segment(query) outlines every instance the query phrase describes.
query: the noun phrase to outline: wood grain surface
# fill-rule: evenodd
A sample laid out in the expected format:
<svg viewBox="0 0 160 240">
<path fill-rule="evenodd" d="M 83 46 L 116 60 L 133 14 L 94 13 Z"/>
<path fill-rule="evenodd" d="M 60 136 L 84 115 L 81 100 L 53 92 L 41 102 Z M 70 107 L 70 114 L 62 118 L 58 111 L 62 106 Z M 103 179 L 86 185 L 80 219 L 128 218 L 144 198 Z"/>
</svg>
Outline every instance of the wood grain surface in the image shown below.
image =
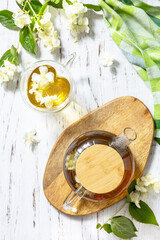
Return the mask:
<svg viewBox="0 0 160 240">
<path fill-rule="evenodd" d="M 108 146 L 99 144 L 96 144 L 92 146 L 83 151 L 81 155 L 79 157 L 76 164 L 76 171 L 77 177 L 82 186 L 86 188 L 88 190 L 94 193 L 100 193 L 100 194 L 109 192 L 113 190 L 118 187 L 121 182 L 123 178 L 124 172 L 124 165 L 123 160 L 117 151 L 116 151 L 112 148 Z"/>
<path fill-rule="evenodd" d="M 144 170 L 150 151 L 152 143 L 154 130 L 154 123 L 151 114 L 144 104 L 136 98 L 132 97 L 121 97 L 110 102 L 100 107 L 94 111 L 88 114 L 78 121 L 74 123 L 65 130 L 61 135 L 54 146 L 49 158 L 46 168 L 44 176 L 44 192 L 49 202 L 56 208 L 66 214 L 74 215 L 76 214 L 71 211 L 67 211 L 63 209 L 63 203 L 66 197 L 70 193 L 71 189 L 65 179 L 63 172 L 63 163 L 65 154 L 67 149 L 74 139 L 80 135 L 86 132 L 96 130 L 101 130 L 109 132 L 116 135 L 120 135 L 126 127 L 130 127 L 136 131 L 137 135 L 137 139 L 129 145 L 129 147 L 133 155 L 135 162 L 135 172 L 134 177 L 137 178 L 141 176 Z M 77 204 L 78 214 L 75 215 L 87 215 L 101 210 L 112 205 L 120 200 L 125 196 L 126 192 L 124 192 L 119 196 L 118 196 L 112 200 L 100 203 L 101 202 L 95 203 L 91 202 L 84 199 Z"/>
<path fill-rule="evenodd" d="M 68 216 L 58 211 L 49 203 L 44 195 L 43 188 L 43 176 L 50 152 L 57 139 L 64 130 L 71 124 L 89 112 L 115 98 L 129 95 L 139 98 L 149 109 L 153 113 L 153 98 L 150 90 L 138 75 L 111 38 L 108 32 L 101 15 L 98 15 L 89 10 L 87 14 L 90 24 L 90 33 L 83 35 L 79 42 L 75 43 L 69 32 L 66 28 L 66 19 L 62 11 L 54 11 L 51 7 L 51 11 L 53 15 L 52 19 L 60 34 L 62 48 L 53 53 L 49 53 L 44 47 L 37 48 L 37 56 L 30 55 L 20 47 L 20 55 L 23 69 L 28 67 L 37 60 L 42 60 L 51 59 L 61 63 L 65 63 L 71 53 L 76 52 L 77 56 L 72 65 L 68 68 L 72 75 L 74 80 L 74 100 L 71 106 L 60 113 L 54 114 L 46 115 L 33 111 L 26 106 L 23 101 L 20 94 L 18 76 L 14 81 L 7 84 L 3 84 L 0 89 L 0 202 L 0 240 L 86 240 L 114 240 L 118 239 L 112 234 L 108 235 L 105 231 L 97 231 L 96 226 L 98 222 L 103 223 L 115 213 L 125 201 L 123 200 L 106 209 L 94 214 L 83 217 L 74 217 Z M 0 25 L 0 56 L 14 44 L 16 48 L 17 46 L 19 35 L 16 31 L 9 30 Z M 145 169 L 145 173 L 151 173 L 155 176 L 160 176 L 160 146 L 154 141 L 152 147 L 150 156 Z M 135 240 L 159 240 L 160 233 L 159 228 L 155 226 L 143 224 L 133 221 L 138 231 L 138 236 Z M 29 147 L 24 144 L 23 134 L 35 128 L 41 141 L 33 151 Z M 146 202 L 153 210 L 160 224 L 160 214 L 159 209 L 160 195 L 150 193 Z M 104 54 L 109 52 L 114 55 L 115 62 L 111 68 L 104 68 L 101 64 L 101 59 Z M 7 9 L 14 12 L 18 10 L 15 0 L 0 0 L 0 10 Z M 118 214 L 130 217 L 127 206 Z M 160 0 L 148 0 L 148 3 L 160 6 Z M 83 0 L 88 3 L 97 4 L 97 0 Z"/>
</svg>

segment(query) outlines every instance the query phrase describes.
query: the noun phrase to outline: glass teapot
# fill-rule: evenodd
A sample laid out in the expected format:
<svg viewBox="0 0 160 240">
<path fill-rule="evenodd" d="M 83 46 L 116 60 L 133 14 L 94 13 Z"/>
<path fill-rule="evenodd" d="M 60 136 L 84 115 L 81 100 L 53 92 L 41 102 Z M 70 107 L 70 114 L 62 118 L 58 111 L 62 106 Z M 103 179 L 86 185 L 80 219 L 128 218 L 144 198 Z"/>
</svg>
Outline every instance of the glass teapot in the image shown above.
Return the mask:
<svg viewBox="0 0 160 240">
<path fill-rule="evenodd" d="M 130 127 L 126 127 L 123 132 L 118 136 L 116 136 L 111 133 L 103 131 L 91 131 L 84 134 L 75 139 L 68 148 L 65 155 L 64 160 L 64 167 L 63 169 L 65 177 L 72 190 L 69 194 L 64 201 L 63 208 L 66 210 L 73 210 L 79 201 L 83 198 L 90 201 L 99 202 L 110 200 L 120 195 L 127 189 L 133 178 L 134 173 L 135 169 L 135 165 L 133 157 L 128 145 L 132 142 L 136 140 L 137 136 L 136 132 Z"/>
</svg>

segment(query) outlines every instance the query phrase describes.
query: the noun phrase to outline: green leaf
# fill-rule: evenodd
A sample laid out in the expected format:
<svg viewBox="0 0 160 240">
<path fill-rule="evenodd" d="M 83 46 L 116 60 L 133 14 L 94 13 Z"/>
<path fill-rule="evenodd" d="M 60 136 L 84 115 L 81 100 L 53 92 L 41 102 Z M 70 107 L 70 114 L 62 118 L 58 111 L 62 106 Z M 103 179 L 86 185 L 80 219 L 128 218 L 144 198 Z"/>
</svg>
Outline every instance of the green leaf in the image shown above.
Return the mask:
<svg viewBox="0 0 160 240">
<path fill-rule="evenodd" d="M 38 0 L 32 0 L 30 3 L 32 7 L 36 14 L 37 13 L 38 14 L 42 6 L 41 2 Z"/>
<path fill-rule="evenodd" d="M 18 52 L 16 48 L 12 45 L 11 48 L 11 53 L 14 59 L 14 63 L 17 65 L 19 65 L 18 54 Z"/>
<path fill-rule="evenodd" d="M 104 224 L 103 228 L 106 232 L 110 234 L 112 232 L 111 225 L 107 223 L 108 224 Z"/>
<path fill-rule="evenodd" d="M 20 9 L 23 9 L 23 6 L 21 4 L 16 1 L 16 2 Z"/>
<path fill-rule="evenodd" d="M 63 7 L 63 0 L 49 0 L 43 4 L 39 12 L 39 15 L 43 15 L 48 5 L 49 5 L 55 8 L 58 8 L 62 9 Z"/>
<path fill-rule="evenodd" d="M 129 211 L 132 217 L 136 220 L 143 223 L 157 225 L 158 227 L 158 223 L 154 214 L 150 207 L 144 202 L 142 201 L 140 201 L 140 208 L 137 207 L 134 203 L 130 203 L 129 206 Z"/>
<path fill-rule="evenodd" d="M 89 4 L 82 4 L 89 9 L 96 11 L 101 11 L 102 10 L 101 6 L 97 5 Z"/>
<path fill-rule="evenodd" d="M 13 12 L 7 10 L 3 10 L 1 11 L 0 12 L 0 23 L 4 26 L 9 29 L 17 30 L 19 29 L 15 24 L 13 16 Z"/>
<path fill-rule="evenodd" d="M 96 227 L 98 230 L 101 226 L 101 224 L 98 223 Z"/>
<path fill-rule="evenodd" d="M 66 1 L 69 5 L 73 5 L 73 4 L 70 0 L 66 0 Z"/>
<path fill-rule="evenodd" d="M 32 18 L 31 21 L 30 27 L 32 32 L 37 32 L 35 29 L 35 22 L 36 24 L 35 18 Z"/>
<path fill-rule="evenodd" d="M 49 2 L 48 0 L 48 5 L 49 5 L 55 8 L 59 8 L 63 9 L 63 0 L 50 0 Z"/>
<path fill-rule="evenodd" d="M 133 191 L 135 191 L 136 180 L 134 179 L 129 186 L 127 190 L 127 202 L 131 202 L 130 193 Z"/>
<path fill-rule="evenodd" d="M 130 0 L 121 0 L 122 2 L 123 3 L 127 5 L 133 5 L 132 1 Z"/>
<path fill-rule="evenodd" d="M 11 61 L 10 62 L 15 64 L 18 65 L 19 65 L 18 58 L 18 53 L 15 47 L 12 45 L 11 49 L 7 50 L 1 58 L 0 61 L 0 67 L 3 66 L 5 60 Z"/>
<path fill-rule="evenodd" d="M 35 41 L 32 33 L 29 27 L 27 26 L 26 26 L 20 30 L 20 34 L 19 38 L 20 42 L 24 49 L 31 53 L 35 54 Z"/>
<path fill-rule="evenodd" d="M 23 10 L 28 11 L 30 12 L 28 13 L 32 16 L 39 13 L 40 10 L 42 6 L 41 2 L 38 0 L 31 0 L 30 2 L 26 3 L 25 2 L 27 1 L 24 1 L 23 6 L 26 6 L 25 7 L 25 9 Z M 19 6 L 21 9 L 21 5 Z M 24 7 L 22 7 L 23 9 Z"/>
<path fill-rule="evenodd" d="M 133 237 L 138 236 L 135 233 L 135 231 L 137 231 L 134 225 L 131 221 L 131 220 L 123 216 L 118 216 L 111 219 L 111 229 L 114 234 L 118 237 L 124 239 L 132 238 Z"/>
<path fill-rule="evenodd" d="M 133 191 L 135 191 L 136 180 L 134 179 L 130 184 L 127 190 L 127 191 L 129 194 Z"/>
<path fill-rule="evenodd" d="M 43 4 L 39 12 L 39 15 L 43 15 L 48 5 L 49 0 L 48 2 L 47 0 L 47 2 L 44 3 L 46 4 Z"/>
<path fill-rule="evenodd" d="M 7 59 L 11 62 L 13 58 L 13 57 L 10 50 L 11 49 L 7 50 L 1 58 L 0 61 L 0 67 L 3 66 L 5 60 Z"/>
<path fill-rule="evenodd" d="M 156 17 L 149 14 L 148 15 L 155 24 L 157 24 L 160 28 L 160 19 Z"/>
</svg>

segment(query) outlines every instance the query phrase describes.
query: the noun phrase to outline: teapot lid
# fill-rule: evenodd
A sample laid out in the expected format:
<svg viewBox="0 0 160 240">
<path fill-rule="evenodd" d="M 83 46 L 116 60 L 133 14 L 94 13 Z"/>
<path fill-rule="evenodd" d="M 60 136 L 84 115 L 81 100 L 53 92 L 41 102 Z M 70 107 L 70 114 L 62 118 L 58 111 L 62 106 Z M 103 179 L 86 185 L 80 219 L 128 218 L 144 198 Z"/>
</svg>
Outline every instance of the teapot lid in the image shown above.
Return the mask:
<svg viewBox="0 0 160 240">
<path fill-rule="evenodd" d="M 113 148 L 106 145 L 99 144 L 95 144 L 88 148 L 83 151 L 80 155 L 77 161 L 76 166 L 76 174 L 79 181 L 82 185 L 84 187 L 91 192 L 101 194 L 109 192 L 117 188 L 121 182 L 123 178 L 125 169 L 124 170 L 124 165 L 123 160 L 119 153 L 114 149 Z"/>
</svg>

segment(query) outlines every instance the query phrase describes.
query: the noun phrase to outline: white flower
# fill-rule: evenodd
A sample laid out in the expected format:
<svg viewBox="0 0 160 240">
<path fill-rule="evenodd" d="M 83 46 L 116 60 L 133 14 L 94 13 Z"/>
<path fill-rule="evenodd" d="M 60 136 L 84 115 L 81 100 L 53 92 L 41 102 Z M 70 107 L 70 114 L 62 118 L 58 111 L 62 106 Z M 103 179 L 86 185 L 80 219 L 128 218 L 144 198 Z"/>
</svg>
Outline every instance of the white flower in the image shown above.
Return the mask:
<svg viewBox="0 0 160 240">
<path fill-rule="evenodd" d="M 67 20 L 67 27 L 70 31 L 73 37 L 75 37 L 75 41 L 78 41 L 78 35 L 83 32 L 89 33 L 89 28 L 88 24 L 89 24 L 88 18 L 84 17 L 84 13 L 88 12 L 87 11 L 87 9 L 83 4 L 76 1 L 71 5 L 67 4 L 67 2 L 65 1 L 63 1 L 63 7 L 65 11 L 65 13 L 68 19 Z"/>
<path fill-rule="evenodd" d="M 4 61 L 4 66 L 2 67 L 0 67 L 0 78 L 1 82 L 8 82 L 12 80 L 13 80 L 15 74 L 18 70 L 18 67 L 7 60 Z"/>
<path fill-rule="evenodd" d="M 9 76 L 4 72 L 2 66 L 0 69 L 0 81 L 3 82 L 8 82 L 9 80 Z"/>
<path fill-rule="evenodd" d="M 43 103 L 46 107 L 47 108 L 52 108 L 54 104 L 58 101 L 58 97 L 57 95 L 53 95 L 49 96 L 48 94 L 46 97 L 46 90 L 51 82 L 54 82 L 55 76 L 53 72 L 48 72 L 48 67 L 46 66 L 42 66 L 38 68 L 40 69 L 39 70 L 40 74 L 34 73 L 32 75 L 32 79 L 31 77 L 32 83 L 33 81 L 32 87 L 29 91 L 30 94 L 34 94 L 35 96 L 36 101 L 40 103 L 42 105 Z"/>
<path fill-rule="evenodd" d="M 143 176 L 139 179 L 137 179 L 137 183 L 135 187 L 137 191 L 141 192 L 142 193 L 153 191 L 157 192 L 159 191 L 158 188 L 160 188 L 160 181 L 156 178 L 151 175 L 152 174 L 148 174 L 145 176 Z"/>
<path fill-rule="evenodd" d="M 12 64 L 10 61 L 6 60 L 4 62 L 4 71 L 9 77 L 11 80 L 14 76 L 15 72 L 17 72 L 18 69 L 16 65 Z"/>
<path fill-rule="evenodd" d="M 140 207 L 139 203 L 140 201 L 140 194 L 139 193 L 135 191 L 134 193 L 133 190 L 130 194 L 131 202 L 135 203 L 135 204 L 139 209 Z"/>
<path fill-rule="evenodd" d="M 76 160 L 74 154 L 74 152 L 71 152 L 66 158 L 65 166 L 67 170 L 74 170 L 76 165 Z"/>
<path fill-rule="evenodd" d="M 43 102 L 48 109 L 52 108 L 54 103 L 57 101 L 58 101 L 58 99 L 57 95 L 52 95 L 54 96 L 47 96 L 42 98 L 41 100 L 41 104 L 43 104 Z"/>
<path fill-rule="evenodd" d="M 60 41 L 58 36 L 58 32 L 56 31 L 50 32 L 52 33 L 48 33 L 41 31 L 39 31 L 38 34 L 39 37 L 44 46 L 48 48 L 48 50 L 52 52 L 53 51 L 59 48 L 60 48 Z"/>
<path fill-rule="evenodd" d="M 131 201 L 134 202 L 137 207 L 140 207 L 139 203 L 141 196 L 144 199 L 148 198 L 147 197 L 147 193 L 151 191 L 156 191 L 154 192 L 159 193 L 160 191 L 160 180 L 159 180 L 151 175 L 152 174 L 148 174 L 145 176 L 140 177 L 142 178 L 137 179 L 135 187 L 136 190 L 130 193 Z"/>
<path fill-rule="evenodd" d="M 64 0 L 63 3 L 63 7 L 65 11 L 66 16 L 69 18 L 74 17 L 72 16 L 78 15 L 78 16 L 82 15 L 87 12 L 87 7 L 83 7 L 85 6 L 83 4 L 76 1 L 74 1 L 72 5 L 70 5 Z"/>
<path fill-rule="evenodd" d="M 137 184 L 135 185 L 135 189 L 140 192 L 144 193 L 147 192 L 147 187 L 146 189 L 144 183 L 141 179 L 137 179 Z"/>
<path fill-rule="evenodd" d="M 32 87 L 33 88 L 29 90 L 29 93 L 32 94 L 35 92 L 39 85 L 40 84 L 38 84 L 35 82 L 33 82 Z"/>
<path fill-rule="evenodd" d="M 155 182 L 157 181 L 156 178 L 155 178 L 150 174 L 145 175 L 147 176 L 142 176 L 140 180 L 143 182 L 144 186 L 149 186 L 151 184 L 157 183 Z"/>
<path fill-rule="evenodd" d="M 156 193 L 160 193 L 160 182 L 156 182 L 155 184 L 154 182 L 154 190 Z"/>
<path fill-rule="evenodd" d="M 37 87 L 42 88 L 42 89 L 47 87 L 48 86 L 50 82 L 54 81 L 54 77 L 55 77 L 53 72 L 48 72 L 48 67 L 44 66 L 40 66 L 42 67 L 39 67 L 40 74 L 34 73 L 32 75 L 32 81 L 38 84 L 39 85 L 33 85 L 34 87 L 32 88 L 36 89 Z M 33 92 L 33 89 L 32 90 Z"/>
<path fill-rule="evenodd" d="M 31 20 L 29 14 L 25 13 L 21 11 L 17 12 L 17 13 L 13 15 L 15 23 L 19 28 L 23 28 L 25 26 L 30 24 L 31 22 Z"/>
<path fill-rule="evenodd" d="M 51 21 L 51 14 L 47 11 L 46 11 L 43 16 L 40 17 L 39 21 L 36 22 L 35 27 L 37 29 L 38 33 L 37 33 L 39 38 L 41 41 L 43 45 L 47 47 L 49 51 L 53 51 L 60 47 L 60 42 L 59 38 L 58 33 L 55 29 L 53 23 Z M 39 23 L 40 21 L 40 25 Z"/>
<path fill-rule="evenodd" d="M 24 138 L 24 142 L 29 144 L 31 146 L 39 143 L 40 141 L 38 137 L 37 138 L 37 134 L 35 130 L 33 130 L 30 132 L 25 134 Z"/>
<path fill-rule="evenodd" d="M 47 29 L 48 25 L 48 24 L 52 23 L 50 22 L 51 18 L 51 12 L 50 14 L 47 10 L 43 15 L 40 20 L 41 25 L 46 26 Z"/>
<path fill-rule="evenodd" d="M 72 208 L 72 212 L 76 214 L 78 213 L 78 212 L 77 208 Z"/>
<path fill-rule="evenodd" d="M 104 67 L 108 67 L 112 66 L 112 65 L 114 61 L 114 57 L 110 54 L 108 54 L 106 53 L 102 58 L 101 63 Z"/>
</svg>

